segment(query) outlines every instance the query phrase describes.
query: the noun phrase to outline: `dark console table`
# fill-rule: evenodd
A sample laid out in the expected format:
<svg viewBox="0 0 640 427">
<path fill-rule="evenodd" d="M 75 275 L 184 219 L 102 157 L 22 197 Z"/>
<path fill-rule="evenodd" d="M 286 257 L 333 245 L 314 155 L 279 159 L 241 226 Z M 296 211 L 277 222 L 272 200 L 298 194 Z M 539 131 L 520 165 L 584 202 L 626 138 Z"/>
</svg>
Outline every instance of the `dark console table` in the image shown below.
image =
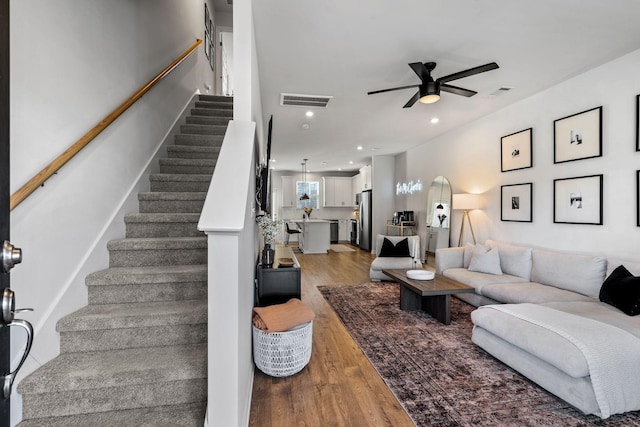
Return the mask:
<svg viewBox="0 0 640 427">
<path fill-rule="evenodd" d="M 289 247 L 285 247 L 277 246 L 273 268 L 265 268 L 260 264 L 257 265 L 256 281 L 256 306 L 265 306 L 275 304 L 283 303 L 292 298 L 301 298 L 301 282 L 300 267 L 298 262 L 292 251 Z M 281 267 L 279 260 L 283 258 L 291 258 L 294 262 L 293 267 Z"/>
</svg>

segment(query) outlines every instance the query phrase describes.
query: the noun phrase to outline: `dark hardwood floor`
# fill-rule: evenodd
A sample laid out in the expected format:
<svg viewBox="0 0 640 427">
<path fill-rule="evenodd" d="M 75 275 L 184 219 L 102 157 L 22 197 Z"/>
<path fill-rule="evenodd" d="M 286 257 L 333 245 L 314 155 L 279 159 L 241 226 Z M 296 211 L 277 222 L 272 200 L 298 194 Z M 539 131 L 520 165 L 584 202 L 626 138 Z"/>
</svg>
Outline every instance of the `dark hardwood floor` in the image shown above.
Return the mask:
<svg viewBox="0 0 640 427">
<path fill-rule="evenodd" d="M 254 381 L 250 420 L 250 426 L 271 426 L 275 427 L 298 426 L 408 426 L 414 425 L 395 397 L 345 329 L 331 307 L 327 304 L 316 287 L 322 285 L 328 286 L 354 284 L 369 282 L 369 266 L 374 256 L 355 247 L 356 252 L 333 252 L 307 255 L 296 253 L 302 272 L 302 301 L 312 307 L 316 315 L 313 326 L 313 347 L 310 364 L 295 376 L 284 378 L 272 378 L 256 369 Z"/>
</svg>

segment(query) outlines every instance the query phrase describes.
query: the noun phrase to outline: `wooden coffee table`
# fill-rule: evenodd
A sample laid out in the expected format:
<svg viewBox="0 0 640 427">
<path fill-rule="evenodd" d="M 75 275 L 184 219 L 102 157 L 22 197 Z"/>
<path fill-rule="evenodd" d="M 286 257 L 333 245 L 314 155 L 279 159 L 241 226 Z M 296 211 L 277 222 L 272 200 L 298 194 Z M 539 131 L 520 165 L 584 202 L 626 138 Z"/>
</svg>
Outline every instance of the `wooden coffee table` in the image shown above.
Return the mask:
<svg viewBox="0 0 640 427">
<path fill-rule="evenodd" d="M 441 322 L 447 325 L 451 323 L 450 306 L 450 300 L 451 294 L 466 293 L 471 293 L 475 291 L 473 287 L 465 285 L 456 281 L 437 274 L 433 280 L 420 281 L 411 279 L 406 276 L 407 269 L 383 269 L 382 272 L 388 276 L 398 281 L 400 285 L 400 308 L 403 310 L 423 310 Z"/>
</svg>

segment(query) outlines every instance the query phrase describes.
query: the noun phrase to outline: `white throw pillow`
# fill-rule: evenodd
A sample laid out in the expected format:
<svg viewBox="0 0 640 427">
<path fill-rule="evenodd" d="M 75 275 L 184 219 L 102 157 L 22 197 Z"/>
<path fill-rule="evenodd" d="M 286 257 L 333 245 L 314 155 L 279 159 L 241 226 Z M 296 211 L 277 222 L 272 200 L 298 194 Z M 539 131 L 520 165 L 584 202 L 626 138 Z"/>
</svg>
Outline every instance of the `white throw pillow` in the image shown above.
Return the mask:
<svg viewBox="0 0 640 427">
<path fill-rule="evenodd" d="M 483 246 L 478 244 L 474 249 L 471 258 L 468 270 L 473 271 L 497 275 L 503 275 L 500 265 L 499 249 L 495 247 L 488 250 Z"/>
<path fill-rule="evenodd" d="M 470 263 L 473 252 L 475 248 L 475 246 L 474 245 L 470 243 L 466 243 L 464 247 L 463 262 L 463 264 L 464 268 L 468 268 Z"/>
</svg>

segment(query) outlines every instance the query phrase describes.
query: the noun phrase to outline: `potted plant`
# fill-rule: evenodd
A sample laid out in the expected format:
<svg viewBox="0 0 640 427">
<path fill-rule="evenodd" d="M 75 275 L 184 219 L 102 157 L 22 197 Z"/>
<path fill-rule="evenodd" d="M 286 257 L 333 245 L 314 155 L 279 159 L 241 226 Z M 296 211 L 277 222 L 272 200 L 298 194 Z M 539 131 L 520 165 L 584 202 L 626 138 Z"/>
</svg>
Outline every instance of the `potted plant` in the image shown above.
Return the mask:
<svg viewBox="0 0 640 427">
<path fill-rule="evenodd" d="M 275 220 L 268 216 L 266 215 L 257 218 L 257 221 L 260 227 L 264 241 L 264 246 L 262 254 L 262 266 L 268 268 L 273 265 L 275 252 L 272 245 L 274 244 L 277 236 L 281 229 L 283 223 L 282 220 Z"/>
</svg>

